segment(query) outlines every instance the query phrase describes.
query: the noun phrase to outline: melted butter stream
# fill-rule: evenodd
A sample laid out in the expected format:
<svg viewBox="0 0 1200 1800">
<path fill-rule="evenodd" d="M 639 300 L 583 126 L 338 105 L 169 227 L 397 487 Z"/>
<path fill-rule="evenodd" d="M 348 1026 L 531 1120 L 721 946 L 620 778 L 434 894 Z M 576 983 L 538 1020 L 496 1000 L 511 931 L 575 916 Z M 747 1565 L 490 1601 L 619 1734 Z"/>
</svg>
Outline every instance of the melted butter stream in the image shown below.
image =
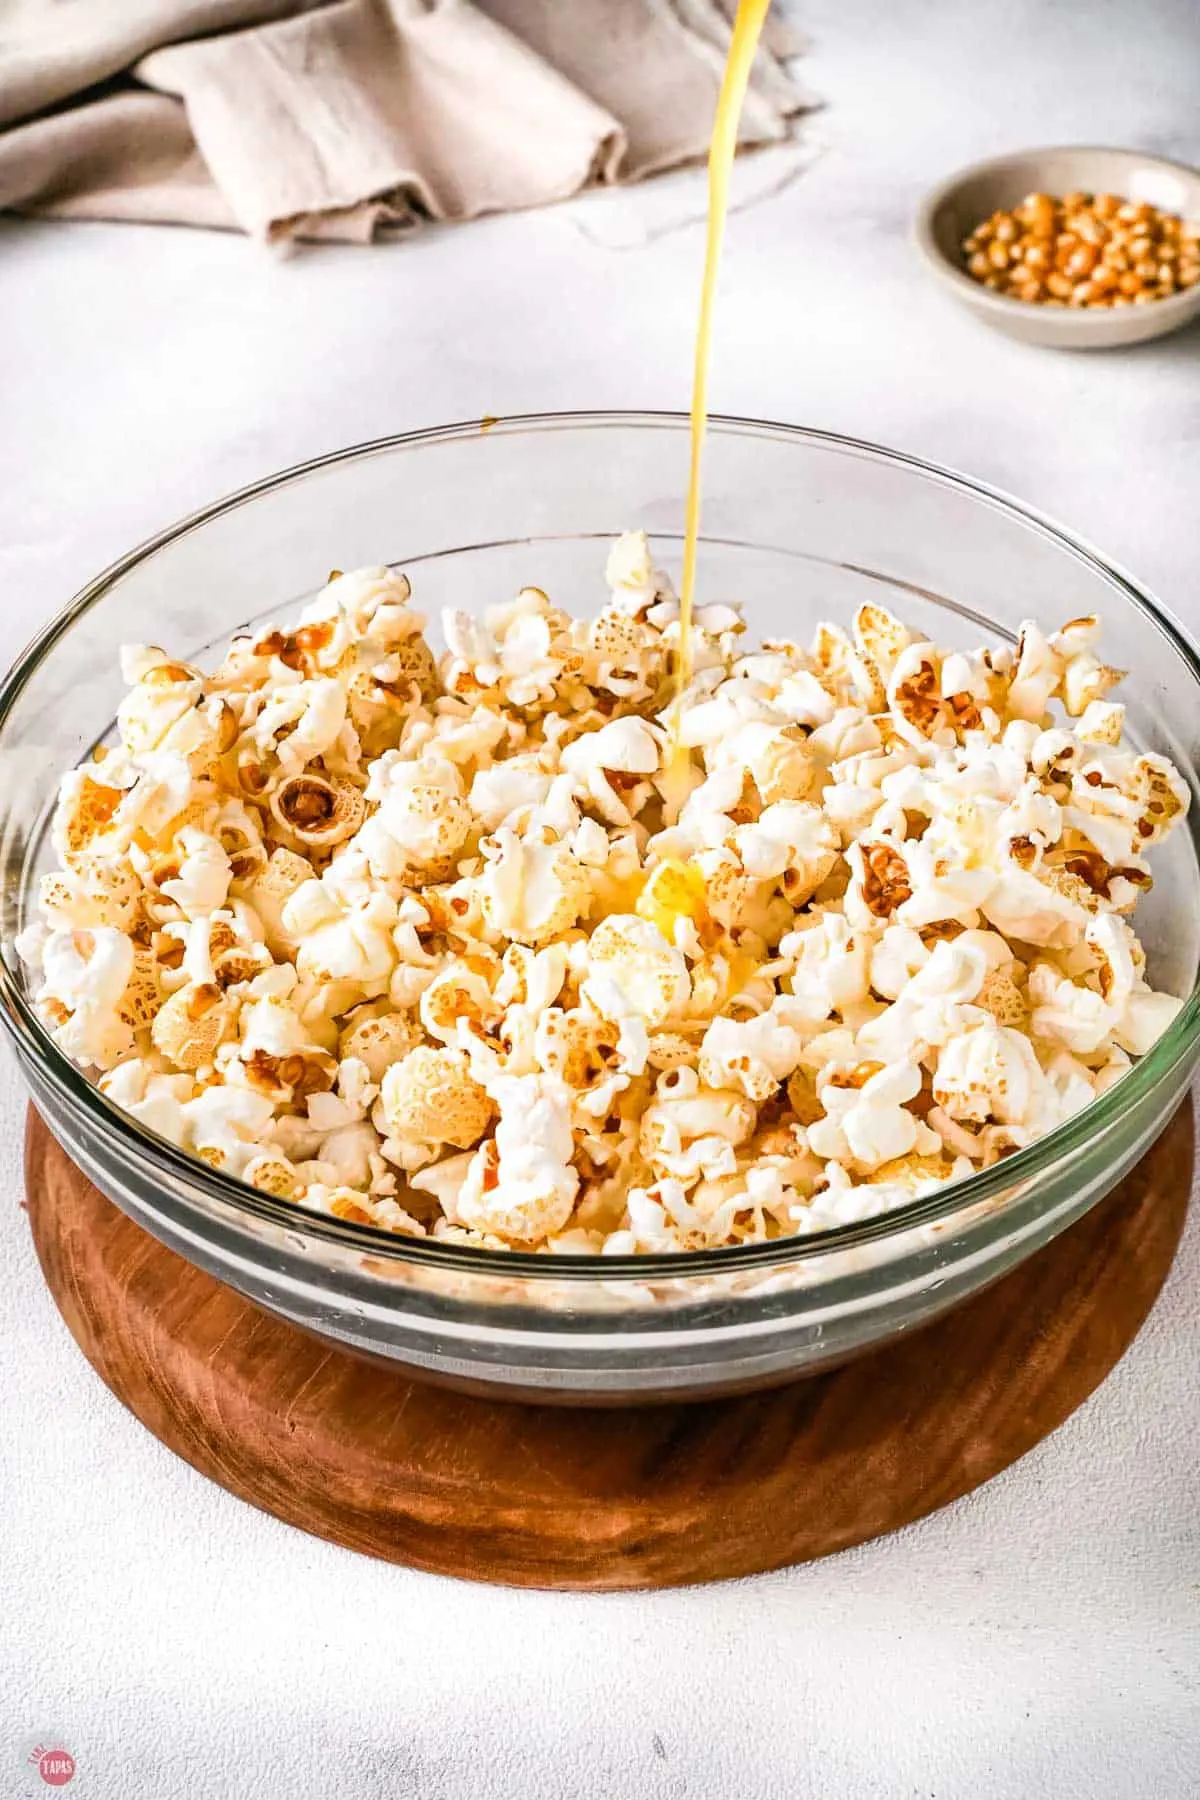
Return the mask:
<svg viewBox="0 0 1200 1800">
<path fill-rule="evenodd" d="M 684 697 L 694 674 L 693 619 L 700 520 L 703 454 L 708 412 L 708 384 L 713 316 L 740 120 L 755 55 L 771 0 L 739 0 L 715 113 L 708 158 L 708 207 L 705 255 L 695 343 L 690 421 L 690 456 L 671 735 L 662 784 L 667 819 L 676 819 L 692 785 L 690 753 L 679 737 Z M 642 871 L 609 898 L 612 911 L 629 909 L 656 925 L 669 942 L 674 942 L 674 923 L 686 915 L 699 929 L 710 929 L 704 877 L 694 866 L 669 859 L 648 875 Z M 736 991 L 753 972 L 753 960 L 728 943 L 723 947 L 731 991 Z"/>
<path fill-rule="evenodd" d="M 677 739 L 683 696 L 694 674 L 693 615 L 701 505 L 702 462 L 708 410 L 708 382 L 713 314 L 728 206 L 730 176 L 736 151 L 739 124 L 753 62 L 771 0 L 739 0 L 714 120 L 708 159 L 708 213 L 705 257 L 695 347 L 690 425 L 690 465 L 686 507 L 672 747 L 667 772 L 672 786 L 686 794 L 687 749 Z"/>
<path fill-rule="evenodd" d="M 676 817 L 691 786 L 690 755 L 678 736 L 683 699 L 694 672 L 693 618 L 700 516 L 703 451 L 707 420 L 712 321 L 739 124 L 752 66 L 770 0 L 739 0 L 715 115 L 708 160 L 708 213 L 705 257 L 695 347 L 690 425 L 690 458 L 671 737 L 663 784 L 667 818 Z M 656 925 L 668 942 L 673 942 L 676 920 L 685 916 L 707 936 L 714 929 L 706 905 L 706 883 L 698 867 L 668 858 L 652 871 L 640 870 L 610 885 L 593 917 L 632 912 Z M 721 946 L 730 991 L 735 992 L 754 973 L 754 960 L 726 941 Z"/>
</svg>

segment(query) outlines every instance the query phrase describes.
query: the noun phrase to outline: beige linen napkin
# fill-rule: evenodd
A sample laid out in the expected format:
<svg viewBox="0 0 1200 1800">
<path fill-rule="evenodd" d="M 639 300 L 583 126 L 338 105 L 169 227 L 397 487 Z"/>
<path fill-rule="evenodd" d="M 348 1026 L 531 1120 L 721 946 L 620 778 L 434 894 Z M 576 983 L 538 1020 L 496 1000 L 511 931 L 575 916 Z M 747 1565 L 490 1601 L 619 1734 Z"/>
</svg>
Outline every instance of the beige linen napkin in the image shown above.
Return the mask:
<svg viewBox="0 0 1200 1800">
<path fill-rule="evenodd" d="M 0 171 L 0 206 L 48 216 L 104 218 L 239 228 L 260 236 L 332 237 L 360 241 L 425 217 L 461 219 L 558 200 L 592 184 L 632 181 L 701 156 L 706 147 L 736 0 L 85 0 L 12 0 L 0 19 Z M 748 94 L 740 141 L 757 145 L 783 139 L 809 101 L 783 62 L 800 47 L 785 18 L 773 18 Z"/>
</svg>

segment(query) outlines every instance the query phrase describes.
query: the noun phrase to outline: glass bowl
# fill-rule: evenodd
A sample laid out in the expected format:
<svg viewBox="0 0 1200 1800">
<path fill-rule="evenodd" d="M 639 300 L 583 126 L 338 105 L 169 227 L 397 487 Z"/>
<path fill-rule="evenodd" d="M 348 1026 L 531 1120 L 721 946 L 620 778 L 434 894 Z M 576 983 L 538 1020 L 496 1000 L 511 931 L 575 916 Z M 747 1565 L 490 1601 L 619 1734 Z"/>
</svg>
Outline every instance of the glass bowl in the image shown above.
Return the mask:
<svg viewBox="0 0 1200 1800">
<path fill-rule="evenodd" d="M 593 414 L 516 418 L 407 434 L 332 455 L 263 481 L 177 525 L 100 575 L 31 645 L 0 691 L 3 887 L 0 1002 L 36 1105 L 73 1159 L 109 1198 L 165 1244 L 266 1308 L 327 1339 L 432 1377 L 506 1397 L 610 1403 L 748 1389 L 816 1371 L 919 1327 L 1014 1267 L 1098 1201 L 1154 1139 L 1180 1100 L 1199 1054 L 1200 810 L 1159 849 L 1156 887 L 1137 915 L 1155 983 L 1189 998 L 1154 1050 L 1098 1102 L 1028 1149 L 899 1210 L 817 1236 L 718 1251 L 626 1258 L 509 1254 L 403 1238 L 300 1210 L 203 1166 L 123 1115 L 58 1051 L 34 1015 L 13 942 L 51 857 L 47 830 L 58 778 L 110 732 L 122 690 L 117 647 L 147 638 L 200 662 L 246 623 L 287 617 L 338 568 L 389 561 L 409 572 L 419 609 L 478 608 L 534 583 L 575 612 L 603 603 L 606 543 L 625 528 L 645 527 L 664 566 L 678 567 L 687 465 L 687 420 L 676 415 Z M 1134 740 L 1173 759 L 1195 792 L 1200 724 L 1200 663 L 1180 632 L 1133 582 L 1053 524 L 975 482 L 893 452 L 826 434 L 736 419 L 713 419 L 707 448 L 701 598 L 743 598 L 752 635 L 803 635 L 818 617 L 846 618 L 862 599 L 882 600 L 937 642 L 966 647 L 987 639 L 1012 641 L 1024 616 L 1055 625 L 1094 611 L 1105 620 L 1105 656 L 1131 672 L 1123 690 Z"/>
</svg>

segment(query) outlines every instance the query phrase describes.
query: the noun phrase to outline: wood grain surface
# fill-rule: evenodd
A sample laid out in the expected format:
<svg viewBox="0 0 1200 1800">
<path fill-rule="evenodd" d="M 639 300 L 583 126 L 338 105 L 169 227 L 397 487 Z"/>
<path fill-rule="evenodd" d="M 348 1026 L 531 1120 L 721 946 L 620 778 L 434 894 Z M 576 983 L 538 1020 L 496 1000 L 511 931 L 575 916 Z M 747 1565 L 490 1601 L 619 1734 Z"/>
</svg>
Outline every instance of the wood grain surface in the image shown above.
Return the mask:
<svg viewBox="0 0 1200 1800">
<path fill-rule="evenodd" d="M 1056 1428 L 1109 1373 L 1144 1321 L 1168 1271 L 1185 1219 L 1193 1157 L 1192 1109 L 1186 1103 L 1148 1154 L 1110 1197 L 1014 1273 L 924 1331 L 841 1369 L 761 1394 L 700 1403 L 596 1411 L 495 1403 L 422 1384 L 324 1345 L 256 1307 L 152 1240 L 91 1187 L 31 1110 L 27 1138 L 28 1211 L 45 1278 L 68 1327 L 103 1381 L 163 1443 L 226 1489 L 287 1522 L 346 1547 L 421 1569 L 494 1583 L 587 1590 L 654 1587 L 738 1576 L 821 1556 L 896 1529 L 978 1487 Z"/>
</svg>

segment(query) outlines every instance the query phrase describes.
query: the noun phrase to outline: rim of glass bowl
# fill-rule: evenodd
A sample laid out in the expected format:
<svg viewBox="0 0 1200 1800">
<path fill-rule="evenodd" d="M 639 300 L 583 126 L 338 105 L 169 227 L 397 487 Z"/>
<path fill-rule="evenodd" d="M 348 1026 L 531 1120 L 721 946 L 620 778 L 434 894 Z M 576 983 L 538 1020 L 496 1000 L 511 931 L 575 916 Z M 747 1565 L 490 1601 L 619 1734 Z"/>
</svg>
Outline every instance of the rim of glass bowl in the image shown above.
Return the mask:
<svg viewBox="0 0 1200 1800">
<path fill-rule="evenodd" d="M 43 1080 L 116 1140 L 217 1202 L 288 1231 L 399 1261 L 498 1275 L 604 1282 L 740 1270 L 805 1260 L 904 1235 L 916 1227 L 946 1221 L 1016 1188 L 1011 1207 L 1029 1194 L 1028 1182 L 1134 1111 L 1191 1050 L 1200 1028 L 1200 978 L 1164 1036 L 1110 1090 L 1059 1128 L 989 1168 L 871 1219 L 809 1235 L 709 1250 L 610 1256 L 502 1251 L 410 1238 L 312 1212 L 221 1173 L 144 1128 L 108 1100 L 56 1046 L 13 977 L 6 945 L 0 957 L 0 994 L 5 1020 L 19 1048 L 36 1061 Z M 187 534 L 270 491 L 332 465 L 487 431 L 492 438 L 533 431 L 627 428 L 688 430 L 688 415 L 679 412 L 603 410 L 513 415 L 494 420 L 474 420 L 387 436 L 314 458 L 257 481 L 193 513 L 146 541 L 98 575 L 33 639 L 0 686 L 0 732 L 29 678 L 70 628 L 130 569 Z M 708 424 L 713 432 L 804 440 L 840 453 L 902 466 L 1014 516 L 1073 555 L 1123 592 L 1182 656 L 1200 686 L 1200 655 L 1161 607 L 1126 572 L 1036 510 L 993 487 L 920 458 L 866 441 L 815 429 L 714 413 Z M 1200 849 L 1195 807 L 1190 814 L 1193 843 Z M 1195 797 L 1196 770 L 1184 770 Z"/>
</svg>

